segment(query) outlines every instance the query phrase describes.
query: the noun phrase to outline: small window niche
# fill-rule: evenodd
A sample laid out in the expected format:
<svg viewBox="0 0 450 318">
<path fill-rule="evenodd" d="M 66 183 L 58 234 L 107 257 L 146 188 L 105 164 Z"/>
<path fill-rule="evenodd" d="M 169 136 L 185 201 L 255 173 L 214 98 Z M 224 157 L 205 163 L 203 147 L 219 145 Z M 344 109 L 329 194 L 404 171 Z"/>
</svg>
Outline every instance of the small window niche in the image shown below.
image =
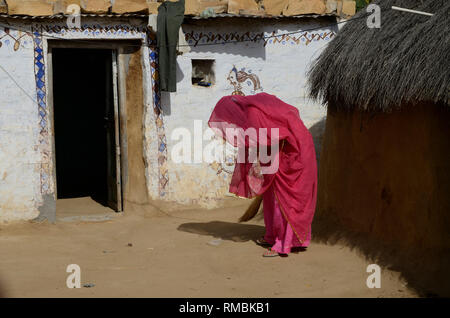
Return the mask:
<svg viewBox="0 0 450 318">
<path fill-rule="evenodd" d="M 192 85 L 204 87 L 212 87 L 215 83 L 215 75 L 214 70 L 215 64 L 215 60 L 209 59 L 192 59 Z"/>
</svg>

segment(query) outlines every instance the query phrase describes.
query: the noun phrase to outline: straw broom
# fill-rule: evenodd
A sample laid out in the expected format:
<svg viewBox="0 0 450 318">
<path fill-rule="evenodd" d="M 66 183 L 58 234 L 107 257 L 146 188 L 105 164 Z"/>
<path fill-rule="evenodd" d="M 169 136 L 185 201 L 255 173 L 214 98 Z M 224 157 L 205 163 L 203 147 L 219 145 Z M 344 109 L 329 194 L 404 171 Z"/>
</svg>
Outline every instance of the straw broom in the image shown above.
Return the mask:
<svg viewBox="0 0 450 318">
<path fill-rule="evenodd" d="M 247 209 L 245 213 L 240 217 L 239 222 L 246 222 L 254 218 L 258 212 L 260 208 L 262 201 L 263 200 L 262 195 L 260 195 L 256 197 L 255 198 Z M 284 148 L 285 144 L 285 140 L 283 139 L 281 143 L 281 150 Z"/>
<path fill-rule="evenodd" d="M 246 222 L 254 218 L 255 216 L 258 212 L 260 208 L 262 201 L 262 196 L 257 196 L 252 202 L 244 214 L 240 217 L 239 222 Z"/>
</svg>

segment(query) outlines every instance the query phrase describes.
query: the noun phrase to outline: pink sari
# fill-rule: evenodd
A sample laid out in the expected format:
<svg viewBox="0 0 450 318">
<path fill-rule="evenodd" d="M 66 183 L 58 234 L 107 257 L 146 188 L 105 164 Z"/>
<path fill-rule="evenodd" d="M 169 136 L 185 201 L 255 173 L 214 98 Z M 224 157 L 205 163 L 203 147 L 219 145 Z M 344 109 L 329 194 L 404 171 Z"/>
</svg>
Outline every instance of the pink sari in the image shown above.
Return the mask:
<svg viewBox="0 0 450 318">
<path fill-rule="evenodd" d="M 266 229 L 264 240 L 272 246 L 271 249 L 276 252 L 282 254 L 289 254 L 292 248 L 299 247 L 306 247 L 309 245 L 311 237 L 310 231 L 305 241 L 301 243 L 295 234 L 292 228 L 285 217 L 284 217 L 279 205 L 275 196 L 274 190 L 271 186 L 263 195 L 263 205 L 264 221 Z"/>
<path fill-rule="evenodd" d="M 317 189 L 317 165 L 314 145 L 311 135 L 301 120 L 297 109 L 274 96 L 264 93 L 250 96 L 225 96 L 217 104 L 209 120 L 209 126 L 224 138 L 228 142 L 238 148 L 245 148 L 246 156 L 253 147 L 261 148 L 277 144 L 284 144 L 279 153 L 278 169 L 270 174 L 258 174 L 259 166 L 266 166 L 258 162 L 246 161 L 242 163 L 236 163 L 230 187 L 230 192 L 243 197 L 251 198 L 258 195 L 263 195 L 267 231 L 266 237 L 279 253 L 289 252 L 291 247 L 298 246 L 308 246 L 311 235 L 310 229 L 315 210 Z M 227 133 L 227 128 L 240 128 L 244 130 L 267 128 L 266 139 L 231 135 Z M 272 134 L 272 128 L 278 128 L 278 134 Z"/>
</svg>

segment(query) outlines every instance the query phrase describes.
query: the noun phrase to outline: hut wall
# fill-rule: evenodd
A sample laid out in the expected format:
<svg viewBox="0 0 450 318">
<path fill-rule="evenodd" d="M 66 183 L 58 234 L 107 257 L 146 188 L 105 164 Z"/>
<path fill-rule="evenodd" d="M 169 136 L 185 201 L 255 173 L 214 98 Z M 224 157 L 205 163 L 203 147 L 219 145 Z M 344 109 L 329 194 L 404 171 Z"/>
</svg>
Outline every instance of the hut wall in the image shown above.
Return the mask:
<svg viewBox="0 0 450 318">
<path fill-rule="evenodd" d="M 165 124 L 168 141 L 168 170 L 169 181 L 166 187 L 166 198 L 183 203 L 197 203 L 206 207 L 213 207 L 220 204 L 220 200 L 227 193 L 234 160 L 232 156 L 225 158 L 225 162 L 210 162 L 194 163 L 194 152 L 193 138 L 205 133 L 204 147 L 210 143 L 210 136 L 206 135 L 208 119 L 216 103 L 224 96 L 234 93 L 241 93 L 247 95 L 263 92 L 275 95 L 298 108 L 301 116 L 307 127 L 320 126 L 326 115 L 326 110 L 308 99 L 305 88 L 306 78 L 305 73 L 310 63 L 332 39 L 337 31 L 337 27 L 332 19 L 292 19 L 286 20 L 264 19 L 220 19 L 188 21 L 182 27 L 187 43 L 193 48 L 179 47 L 183 54 L 177 57 L 177 93 L 162 93 L 162 105 L 165 116 Z M 191 164 L 174 162 L 172 153 L 180 141 L 177 135 L 181 127 L 191 132 L 192 145 Z M 213 61 L 213 71 L 214 75 L 211 79 L 212 87 L 201 87 L 192 83 L 193 68 L 196 73 L 195 60 Z M 303 32 L 282 37 L 260 40 L 262 36 L 268 36 L 315 28 L 323 27 L 317 30 Z M 221 45 L 224 40 L 232 41 L 244 38 L 245 42 Z M 319 135 L 324 130 L 315 128 Z"/>
<path fill-rule="evenodd" d="M 177 60 L 177 92 L 159 94 L 156 90 L 157 68 L 157 55 L 152 45 L 129 52 L 125 62 L 126 110 L 126 118 L 120 118 L 129 124 L 127 138 L 128 166 L 132 166 L 124 183 L 124 191 L 129 201 L 141 204 L 151 199 L 161 199 L 185 203 L 198 203 L 207 207 L 216 207 L 227 192 L 234 158 L 227 158 L 228 162 L 175 163 L 171 156 L 178 140 L 172 136 L 180 128 L 186 128 L 192 135 L 205 132 L 207 121 L 215 104 L 223 96 L 238 92 L 248 95 L 264 91 L 278 96 L 287 102 L 299 107 L 300 113 L 307 126 L 312 127 L 320 134 L 326 112 L 305 97 L 305 71 L 313 59 L 335 35 L 337 28 L 331 18 L 281 20 L 243 19 L 223 20 L 219 19 L 201 20 L 184 24 L 182 29 L 191 48 L 179 47 L 184 53 Z M 146 21 L 107 19 L 101 21 L 85 18 L 80 29 L 69 29 L 63 20 L 27 22 L 8 21 L 10 29 L 0 24 L 0 65 L 5 69 L 0 71 L 2 90 L 0 94 L 0 222 L 31 219 L 38 217 L 55 219 L 56 207 L 52 115 L 49 76 L 48 41 L 57 38 L 80 40 L 138 40 L 149 43 Z M 192 60 L 213 60 L 214 83 L 210 88 L 192 85 Z M 264 40 L 260 37 L 313 28 L 322 26 L 318 30 Z M 242 44 L 210 45 L 216 41 L 246 39 Z M 200 122 L 200 129 L 194 127 L 194 121 Z M 210 140 L 206 139 L 201 148 L 207 146 Z M 80 94 L 84 88 L 80 82 Z"/>
<path fill-rule="evenodd" d="M 320 220 L 335 221 L 340 229 L 362 234 L 367 238 L 398 248 L 404 251 L 411 250 L 426 252 L 448 250 L 450 246 L 450 177 L 450 111 L 443 107 L 431 104 L 423 104 L 412 107 L 405 107 L 400 111 L 373 115 L 354 111 L 349 113 L 332 111 L 329 107 L 319 172 L 319 182 L 318 203 L 315 226 L 319 226 Z"/>
</svg>

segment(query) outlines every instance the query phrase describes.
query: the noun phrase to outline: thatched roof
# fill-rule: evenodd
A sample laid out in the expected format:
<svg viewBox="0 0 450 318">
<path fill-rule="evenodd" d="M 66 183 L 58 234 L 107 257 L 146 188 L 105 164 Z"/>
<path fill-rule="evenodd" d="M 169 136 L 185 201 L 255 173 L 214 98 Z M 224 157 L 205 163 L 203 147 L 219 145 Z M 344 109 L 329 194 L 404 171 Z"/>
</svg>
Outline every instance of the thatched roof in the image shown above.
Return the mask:
<svg viewBox="0 0 450 318">
<path fill-rule="evenodd" d="M 416 104 L 420 102 L 431 102 L 449 105 L 450 62 L 450 0 L 377 0 L 373 2 L 381 6 L 381 29 L 369 29 L 366 24 L 366 11 L 362 10 L 353 17 L 354 21 L 347 22 L 339 33 L 313 64 L 308 74 L 309 80 L 310 96 L 341 110 L 358 108 L 362 110 L 389 111 L 406 104 Z M 391 5 L 432 13 L 432 17 L 392 10 Z"/>
</svg>

